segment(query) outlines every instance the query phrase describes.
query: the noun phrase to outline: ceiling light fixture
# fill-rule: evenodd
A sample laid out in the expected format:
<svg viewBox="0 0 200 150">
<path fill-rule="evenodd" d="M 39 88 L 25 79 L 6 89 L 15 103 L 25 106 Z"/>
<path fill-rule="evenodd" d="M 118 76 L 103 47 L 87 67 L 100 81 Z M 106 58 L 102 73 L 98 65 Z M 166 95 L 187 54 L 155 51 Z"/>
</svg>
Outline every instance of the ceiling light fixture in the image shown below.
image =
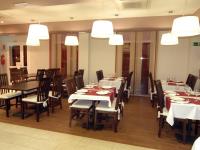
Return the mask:
<svg viewBox="0 0 200 150">
<path fill-rule="evenodd" d="M 97 20 L 93 22 L 92 30 L 91 35 L 92 37 L 97 38 L 108 38 L 114 34 L 113 27 L 113 25 L 111 21 L 105 20 Z"/>
<path fill-rule="evenodd" d="M 71 46 L 75 46 L 79 45 L 78 39 L 77 36 L 66 36 L 65 39 L 65 45 Z"/>
<path fill-rule="evenodd" d="M 123 37 L 121 34 L 116 34 L 112 35 L 109 39 L 109 45 L 123 45 L 124 44 Z"/>
<path fill-rule="evenodd" d="M 40 46 L 40 42 L 38 38 L 34 37 L 28 36 L 26 41 L 26 45 L 29 46 Z"/>
<path fill-rule="evenodd" d="M 49 35 L 48 28 L 46 25 L 38 24 L 30 24 L 29 27 L 27 39 L 27 45 L 32 46 L 39 46 L 38 41 L 40 40 L 44 40 L 49 39 Z"/>
<path fill-rule="evenodd" d="M 175 19 L 174 19 L 172 27 L 172 34 L 177 35 L 175 36 L 181 37 L 194 36 L 200 34 L 200 29 L 199 18 L 196 16 L 181 16 L 183 17 L 179 17 Z"/>
<path fill-rule="evenodd" d="M 164 33 L 166 34 L 162 34 L 161 41 L 161 45 L 177 45 L 178 43 L 178 37 L 171 33 Z"/>
</svg>

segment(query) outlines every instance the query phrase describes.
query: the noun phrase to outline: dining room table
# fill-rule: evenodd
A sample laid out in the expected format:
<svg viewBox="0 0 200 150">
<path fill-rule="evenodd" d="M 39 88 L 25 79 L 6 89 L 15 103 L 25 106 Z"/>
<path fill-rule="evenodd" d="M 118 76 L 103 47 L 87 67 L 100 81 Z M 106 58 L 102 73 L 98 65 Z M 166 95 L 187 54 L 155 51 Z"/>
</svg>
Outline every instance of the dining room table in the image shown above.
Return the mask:
<svg viewBox="0 0 200 150">
<path fill-rule="evenodd" d="M 37 90 L 37 89 L 39 86 L 39 81 L 35 80 L 31 80 L 33 81 L 25 81 L 17 83 L 11 85 L 3 86 L 0 88 L 10 90 L 21 91 L 22 96 L 21 98 L 23 98 L 27 92 L 28 94 L 29 92 L 30 91 Z M 18 116 L 22 117 L 22 111 L 16 113 L 14 113 L 13 116 L 17 116 L 18 118 Z M 25 116 L 26 117 L 30 116 L 30 114 L 26 113 Z M 21 104 L 21 99 L 20 100 L 20 106 Z"/>
<path fill-rule="evenodd" d="M 99 81 L 99 86 L 111 86 L 116 88 L 116 92 L 118 92 L 119 89 L 122 82 L 123 81 L 125 80 L 124 77 L 104 77 L 103 79 Z"/>
<path fill-rule="evenodd" d="M 88 101 L 88 100 L 92 101 L 92 113 L 91 117 L 92 123 L 91 121 L 92 126 L 94 125 L 94 121 L 95 107 L 96 102 L 102 102 L 102 101 L 107 103 L 109 108 L 110 106 L 111 108 L 112 101 L 114 100 L 116 93 L 116 88 L 112 86 L 108 86 L 90 85 L 86 85 L 85 87 L 81 89 L 76 91 L 75 93 L 70 95 L 68 99 L 68 103 L 72 103 L 76 100 L 84 100 Z"/>
<path fill-rule="evenodd" d="M 178 91 L 183 91 L 191 89 L 190 88 L 190 87 L 186 85 L 183 81 L 179 81 L 167 80 L 163 80 L 161 81 L 163 90 Z"/>
<path fill-rule="evenodd" d="M 171 126 L 173 126 L 175 122 L 175 118 L 182 119 L 183 119 L 183 132 L 182 139 L 185 144 L 186 139 L 186 135 L 187 133 L 186 128 L 187 120 L 200 120 L 200 94 L 199 92 L 189 91 L 191 92 L 185 91 L 170 91 L 166 90 L 164 91 L 165 97 L 165 105 L 168 111 L 168 114 L 166 120 Z"/>
</svg>

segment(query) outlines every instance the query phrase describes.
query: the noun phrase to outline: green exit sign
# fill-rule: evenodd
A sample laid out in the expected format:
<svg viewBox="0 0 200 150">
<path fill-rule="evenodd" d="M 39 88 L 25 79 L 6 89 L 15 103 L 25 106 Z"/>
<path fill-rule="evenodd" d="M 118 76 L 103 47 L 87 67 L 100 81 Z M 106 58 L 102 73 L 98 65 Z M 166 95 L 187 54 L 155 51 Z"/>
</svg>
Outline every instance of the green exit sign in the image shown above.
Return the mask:
<svg viewBox="0 0 200 150">
<path fill-rule="evenodd" d="M 193 46 L 200 46 L 200 42 L 193 42 Z"/>
</svg>

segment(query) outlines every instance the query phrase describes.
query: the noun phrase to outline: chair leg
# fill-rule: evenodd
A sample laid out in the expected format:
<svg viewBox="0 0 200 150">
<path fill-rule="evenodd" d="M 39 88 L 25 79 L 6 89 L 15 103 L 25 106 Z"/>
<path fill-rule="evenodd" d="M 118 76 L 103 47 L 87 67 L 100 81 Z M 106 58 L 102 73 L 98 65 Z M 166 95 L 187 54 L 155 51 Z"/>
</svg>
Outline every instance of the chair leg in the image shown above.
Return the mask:
<svg viewBox="0 0 200 150">
<path fill-rule="evenodd" d="M 36 104 L 36 121 L 39 122 L 39 118 L 40 110 L 40 105 Z"/>
<path fill-rule="evenodd" d="M 16 100 L 16 108 L 18 108 L 18 103 L 19 97 L 17 97 Z"/>
<path fill-rule="evenodd" d="M 6 104 L 6 117 L 9 117 L 9 113 L 10 105 L 10 100 L 5 100 Z"/>
<path fill-rule="evenodd" d="M 199 120 L 196 120 L 195 125 L 195 135 L 198 135 L 198 130 L 199 124 Z"/>
<path fill-rule="evenodd" d="M 87 115 L 86 113 L 87 121 L 87 129 L 89 129 L 89 110 L 87 110 Z"/>
<path fill-rule="evenodd" d="M 62 109 L 62 102 L 61 98 L 59 99 L 60 103 L 60 109 Z"/>
<path fill-rule="evenodd" d="M 71 107 L 70 111 L 69 122 L 69 127 L 71 127 L 72 119 L 73 115 L 73 111 Z"/>
<path fill-rule="evenodd" d="M 161 115 L 159 119 L 159 124 L 158 137 L 162 136 L 161 135 L 161 132 L 163 124 L 163 116 Z"/>
<path fill-rule="evenodd" d="M 115 113 L 114 122 L 114 132 L 117 132 L 118 120 L 118 113 Z"/>
<path fill-rule="evenodd" d="M 49 112 L 49 102 L 47 100 L 47 109 L 46 107 L 47 111 L 47 112 L 48 117 L 50 113 Z"/>
<path fill-rule="evenodd" d="M 24 118 L 24 110 L 25 112 L 24 108 L 25 110 L 24 102 L 21 102 L 21 108 L 22 116 L 21 116 L 23 120 Z"/>
<path fill-rule="evenodd" d="M 96 111 L 95 110 L 94 117 L 94 128 L 96 131 L 97 120 L 97 116 L 98 112 Z"/>
</svg>

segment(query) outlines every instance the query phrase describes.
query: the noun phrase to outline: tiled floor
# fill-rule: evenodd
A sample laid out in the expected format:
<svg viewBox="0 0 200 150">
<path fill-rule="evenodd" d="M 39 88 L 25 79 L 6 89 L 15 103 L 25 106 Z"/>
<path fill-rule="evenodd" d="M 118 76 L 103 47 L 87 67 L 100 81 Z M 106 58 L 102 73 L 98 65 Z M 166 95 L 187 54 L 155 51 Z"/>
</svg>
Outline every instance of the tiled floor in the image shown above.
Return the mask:
<svg viewBox="0 0 200 150">
<path fill-rule="evenodd" d="M 101 140 L 97 140 L 95 139 L 78 136 L 71 135 L 69 134 L 65 134 L 49 131 L 38 129 L 26 127 L 15 125 L 4 123 L 0 123 L 0 149 L 5 150 L 69 150 L 122 150 L 150 150 L 152 149 L 140 147 L 123 144 L 121 144 L 113 142 L 109 142 Z"/>
</svg>

